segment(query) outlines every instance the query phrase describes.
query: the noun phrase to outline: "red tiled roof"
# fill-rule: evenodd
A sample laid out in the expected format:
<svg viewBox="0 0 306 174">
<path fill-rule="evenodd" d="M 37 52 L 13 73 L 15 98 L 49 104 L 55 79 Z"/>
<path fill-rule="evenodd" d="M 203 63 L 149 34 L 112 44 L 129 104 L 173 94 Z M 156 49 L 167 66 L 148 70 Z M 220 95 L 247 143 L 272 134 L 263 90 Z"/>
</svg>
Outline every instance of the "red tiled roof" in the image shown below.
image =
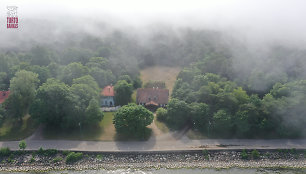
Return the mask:
<svg viewBox="0 0 306 174">
<path fill-rule="evenodd" d="M 138 104 L 141 103 L 150 103 L 152 101 L 157 104 L 168 104 L 169 92 L 169 90 L 167 89 L 149 88 L 144 89 L 138 88 L 137 91 L 136 100 Z"/>
<path fill-rule="evenodd" d="M 104 96 L 114 96 L 114 86 L 109 85 L 105 87 L 104 88 L 101 92 L 101 95 Z"/>
<path fill-rule="evenodd" d="M 0 104 L 2 104 L 8 97 L 10 93 L 10 91 L 0 91 Z"/>
</svg>

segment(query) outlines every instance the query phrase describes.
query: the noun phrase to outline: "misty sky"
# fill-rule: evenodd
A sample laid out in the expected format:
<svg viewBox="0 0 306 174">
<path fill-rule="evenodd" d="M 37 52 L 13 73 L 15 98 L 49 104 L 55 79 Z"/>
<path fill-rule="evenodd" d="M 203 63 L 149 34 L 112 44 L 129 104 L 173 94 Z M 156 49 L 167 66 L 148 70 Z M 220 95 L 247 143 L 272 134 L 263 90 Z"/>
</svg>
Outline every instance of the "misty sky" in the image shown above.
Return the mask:
<svg viewBox="0 0 306 174">
<path fill-rule="evenodd" d="M 80 22 L 75 27 L 80 26 L 90 25 L 100 21 L 108 22 L 115 26 L 125 25 L 126 26 L 141 27 L 149 25 L 153 23 L 165 24 L 178 27 L 187 27 L 225 31 L 246 40 L 254 42 L 261 42 L 267 40 L 274 42 L 281 42 L 298 45 L 306 43 L 306 1 L 302 0 L 166 0 L 87 0 L 79 1 L 75 0 L 71 1 L 67 0 L 1 0 L 0 5 L 0 16 L 3 22 L 6 16 L 6 6 L 13 5 L 18 6 L 18 16 L 20 19 L 20 31 L 23 27 L 28 25 L 23 23 L 29 19 L 37 19 L 54 20 L 59 26 L 73 17 L 73 22 Z M 6 27 L 0 28 L 0 34 L 7 34 Z"/>
</svg>

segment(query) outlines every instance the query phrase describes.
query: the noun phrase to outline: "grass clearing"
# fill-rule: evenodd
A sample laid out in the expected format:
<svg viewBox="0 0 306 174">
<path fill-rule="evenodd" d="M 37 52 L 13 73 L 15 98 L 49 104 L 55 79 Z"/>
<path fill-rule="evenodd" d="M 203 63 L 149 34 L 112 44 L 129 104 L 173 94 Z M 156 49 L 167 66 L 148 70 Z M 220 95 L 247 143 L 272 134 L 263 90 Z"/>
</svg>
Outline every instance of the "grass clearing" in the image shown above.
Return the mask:
<svg viewBox="0 0 306 174">
<path fill-rule="evenodd" d="M 170 95 L 171 95 L 177 76 L 181 70 L 181 68 L 179 67 L 175 67 L 157 66 L 152 66 L 154 67 L 149 67 L 144 69 L 140 71 L 141 75 L 141 79 L 143 82 L 143 84 L 150 81 L 164 81 L 166 85 L 166 88 L 169 89 Z"/>
<path fill-rule="evenodd" d="M 170 131 L 168 127 L 167 127 L 165 123 L 161 122 L 156 119 L 156 115 L 154 118 L 154 122 L 157 128 L 163 133 L 168 133 Z"/>
<path fill-rule="evenodd" d="M 22 118 L 22 122 L 19 123 L 9 118 L 5 119 L 4 123 L 1 125 L 0 130 L 0 140 L 3 141 L 7 141 L 20 140 L 24 139 L 28 137 L 34 133 L 38 126 L 38 123 L 31 118 L 30 115 L 27 115 Z"/>
<path fill-rule="evenodd" d="M 68 130 L 53 130 L 55 129 L 49 130 L 46 129 L 43 131 L 43 135 L 45 139 L 56 139 L 61 140 L 59 139 L 66 140 L 78 140 L 99 141 L 113 141 L 115 137 L 116 133 L 115 127 L 114 126 L 112 122 L 114 116 L 114 112 L 104 112 L 104 117 L 102 121 L 98 124 L 95 126 L 88 127 L 79 129 Z"/>
</svg>

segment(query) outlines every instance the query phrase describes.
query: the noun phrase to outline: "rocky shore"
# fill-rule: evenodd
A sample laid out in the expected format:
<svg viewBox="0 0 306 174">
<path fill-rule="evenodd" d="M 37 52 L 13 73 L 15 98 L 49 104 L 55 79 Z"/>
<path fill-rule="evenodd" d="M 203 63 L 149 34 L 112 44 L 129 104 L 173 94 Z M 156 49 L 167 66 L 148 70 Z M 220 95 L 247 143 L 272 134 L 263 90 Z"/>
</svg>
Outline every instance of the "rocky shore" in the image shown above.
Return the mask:
<svg viewBox="0 0 306 174">
<path fill-rule="evenodd" d="M 180 152 L 145 152 L 137 153 L 133 152 L 120 153 L 82 152 L 82 158 L 74 163 L 67 163 L 66 161 L 68 152 L 63 152 L 59 151 L 54 154 L 48 155 L 27 151 L 20 154 L 14 155 L 14 153 L 8 157 L 0 157 L 0 171 L 9 171 L 13 172 L 22 171 L 37 171 L 60 170 L 74 170 L 97 169 L 103 169 L 112 170 L 120 168 L 146 169 L 149 168 L 229 168 L 233 167 L 244 168 L 306 168 L 306 151 L 293 149 L 289 150 L 255 150 L 259 153 L 250 150 L 245 152 L 234 150 L 211 150 Z"/>
</svg>

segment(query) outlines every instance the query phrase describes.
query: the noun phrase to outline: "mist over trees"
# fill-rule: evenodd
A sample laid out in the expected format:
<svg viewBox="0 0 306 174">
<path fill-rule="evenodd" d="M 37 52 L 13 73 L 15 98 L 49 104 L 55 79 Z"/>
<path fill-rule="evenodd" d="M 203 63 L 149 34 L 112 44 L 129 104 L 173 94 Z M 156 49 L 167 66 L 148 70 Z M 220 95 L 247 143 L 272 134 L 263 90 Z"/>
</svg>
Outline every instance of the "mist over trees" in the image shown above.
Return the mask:
<svg viewBox="0 0 306 174">
<path fill-rule="evenodd" d="M 31 100 L 24 104 L 13 101 L 13 96 L 18 95 L 13 93 L 7 102 L 7 109 L 9 114 L 0 114 L 9 116 L 16 115 L 21 117 L 30 109 L 30 116 L 55 127 L 76 127 L 80 124 L 92 124 L 104 117 L 97 108 L 100 89 L 107 85 L 117 84 L 117 93 L 124 87 L 123 93 L 128 95 L 120 95 L 117 99 L 121 105 L 129 103 L 132 90 L 142 86 L 139 77 L 139 69 L 157 65 L 170 66 L 179 66 L 183 68 L 178 77 L 167 110 L 159 110 L 158 114 L 172 129 L 179 129 L 187 125 L 203 133 L 218 137 L 301 137 L 305 132 L 304 124 L 306 119 L 304 110 L 305 98 L 306 62 L 306 49 L 288 44 L 274 42 L 254 44 L 250 44 L 225 32 L 210 29 L 191 27 L 180 27 L 168 25 L 156 25 L 156 27 L 130 28 L 111 27 L 109 23 L 99 23 L 92 26 L 95 32 L 88 32 L 76 27 L 75 31 L 59 30 L 56 35 L 50 31 L 38 31 L 36 36 L 45 36 L 50 38 L 37 37 L 33 40 L 27 39 L 32 37 L 29 31 L 21 31 L 24 38 L 16 37 L 15 43 L 0 47 L 0 90 L 13 90 L 14 83 L 19 73 L 27 71 L 35 74 L 37 86 L 33 92 L 30 88 L 26 91 L 31 93 Z M 22 107 L 11 110 L 18 113 L 10 113 L 11 103 L 22 105 L 26 108 L 19 111 Z M 52 26 L 52 22 L 48 21 L 51 28 L 58 26 Z"/>
</svg>

